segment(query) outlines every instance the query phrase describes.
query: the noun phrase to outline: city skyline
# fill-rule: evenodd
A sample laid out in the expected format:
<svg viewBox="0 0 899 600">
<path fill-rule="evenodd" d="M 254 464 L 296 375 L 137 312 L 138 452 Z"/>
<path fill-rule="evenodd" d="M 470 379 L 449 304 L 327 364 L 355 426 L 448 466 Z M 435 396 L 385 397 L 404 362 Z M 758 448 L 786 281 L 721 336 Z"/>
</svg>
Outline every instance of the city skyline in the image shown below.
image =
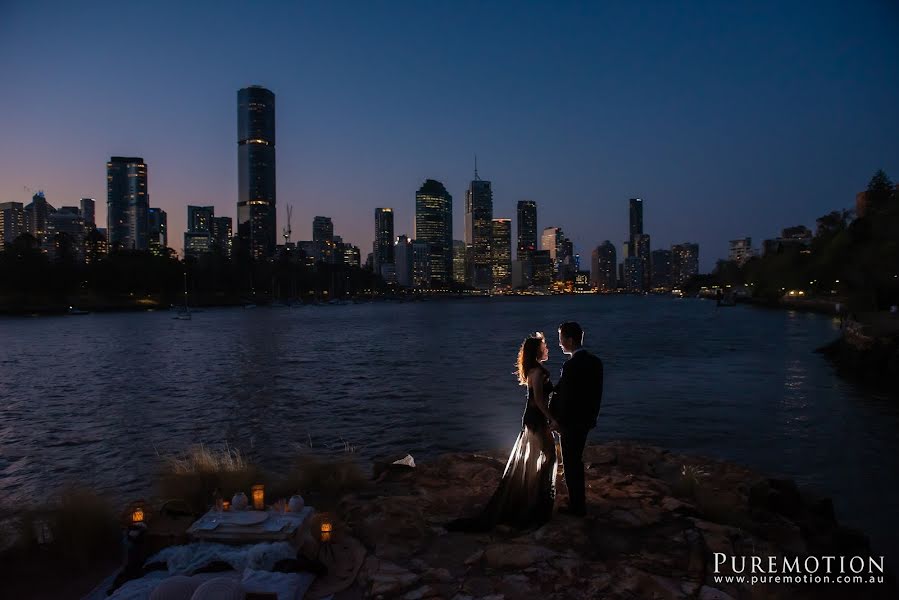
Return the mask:
<svg viewBox="0 0 899 600">
<path fill-rule="evenodd" d="M 820 4 L 812 15 L 795 6 L 707 7 L 701 20 L 670 7 L 656 7 L 640 19 L 633 8 L 484 8 L 475 20 L 456 7 L 408 7 L 399 20 L 360 4 L 349 16 L 321 7 L 298 9 L 275 6 L 259 15 L 222 10 L 214 34 L 197 27 L 204 11 L 189 6 L 174 21 L 166 8 L 141 12 L 150 32 L 170 24 L 181 33 L 163 53 L 146 52 L 146 75 L 123 88 L 107 76 L 116 59 L 104 50 L 126 34 L 114 25 L 137 8 L 125 7 L 116 13 L 62 6 L 51 15 L 23 3 L 4 4 L 0 43 L 15 60 L 7 74 L 10 92 L 0 102 L 5 114 L 16 114 L 0 154 L 0 202 L 30 202 L 26 188 L 43 189 L 54 206 L 76 205 L 82 196 L 97 200 L 97 223 L 106 223 L 102 162 L 113 156 L 140 156 L 150 167 L 151 206 L 168 212 L 168 242 L 177 248 L 186 224 L 185 205 L 214 205 L 216 215 L 231 217 L 237 230 L 238 162 L 234 152 L 234 91 L 257 83 L 278 95 L 278 206 L 276 238 L 285 224 L 285 204 L 294 206 L 293 230 L 306 231 L 315 215 L 328 215 L 346 240 L 364 249 L 374 240 L 369 216 L 378 205 L 394 207 L 397 234 L 413 232 L 415 191 L 427 177 L 443 182 L 454 201 L 453 232 L 463 232 L 463 200 L 475 152 L 484 178 L 494 182 L 494 217 L 516 218 L 517 201 L 532 198 L 542 207 L 540 222 L 562 226 L 583 258 L 605 238 L 620 243 L 627 230 L 627 214 L 618 208 L 624 199 L 641 196 L 648 204 L 646 223 L 655 250 L 690 240 L 701 244 L 703 272 L 728 255 L 729 240 L 746 237 L 761 241 L 792 225 L 813 225 L 816 216 L 850 205 L 872 170 L 899 171 L 899 151 L 893 142 L 899 129 L 888 108 L 899 101 L 898 84 L 874 74 L 895 71 L 896 6 Z M 273 43 L 269 61 L 244 55 L 228 33 L 263 21 L 305 32 Z M 436 20 L 449 32 L 470 26 L 497 36 L 476 54 L 451 37 L 439 48 L 429 46 L 419 25 Z M 446 92 L 422 104 L 407 99 L 426 73 Z M 480 103 L 459 96 L 458 82 L 470 76 L 481 86 Z M 304 52 L 322 56 L 321 64 L 296 69 L 286 66 Z M 152 45 L 152 36 L 127 36 L 137 53 Z M 380 91 L 356 98 L 343 79 Z M 44 30 L 47 44 L 27 44 L 28 31 Z M 181 92 L 177 103 L 167 102 L 162 92 L 173 85 Z M 532 82 L 513 101 L 502 91 Z M 89 71 L 67 69 L 67 60 L 94 65 Z M 714 27 L 722 24 L 732 28 L 726 41 Z M 636 35 L 648 41 L 637 47 L 628 42 Z M 523 47 L 517 38 L 542 40 Z M 345 31 L 333 41 L 327 31 Z M 450 60 L 445 72 L 432 69 Z M 365 33 L 373 22 L 379 35 Z M 403 46 L 381 38 L 405 39 Z"/>
</svg>

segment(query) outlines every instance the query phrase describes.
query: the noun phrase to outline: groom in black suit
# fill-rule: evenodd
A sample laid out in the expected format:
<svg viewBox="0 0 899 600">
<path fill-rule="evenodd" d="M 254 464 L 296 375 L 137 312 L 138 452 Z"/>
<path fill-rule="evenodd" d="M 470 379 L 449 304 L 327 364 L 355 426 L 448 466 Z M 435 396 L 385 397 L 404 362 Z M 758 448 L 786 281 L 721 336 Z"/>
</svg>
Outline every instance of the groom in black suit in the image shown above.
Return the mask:
<svg viewBox="0 0 899 600">
<path fill-rule="evenodd" d="M 558 509 L 560 513 L 584 517 L 586 513 L 583 454 L 588 433 L 595 426 L 601 403 L 603 383 L 603 365 L 600 359 L 583 348 L 584 332 L 577 322 L 564 322 L 559 327 L 559 343 L 564 353 L 571 356 L 563 365 L 561 375 L 551 400 L 550 411 L 557 424 L 561 439 L 562 457 L 566 482 L 569 494 L 569 506 Z"/>
</svg>

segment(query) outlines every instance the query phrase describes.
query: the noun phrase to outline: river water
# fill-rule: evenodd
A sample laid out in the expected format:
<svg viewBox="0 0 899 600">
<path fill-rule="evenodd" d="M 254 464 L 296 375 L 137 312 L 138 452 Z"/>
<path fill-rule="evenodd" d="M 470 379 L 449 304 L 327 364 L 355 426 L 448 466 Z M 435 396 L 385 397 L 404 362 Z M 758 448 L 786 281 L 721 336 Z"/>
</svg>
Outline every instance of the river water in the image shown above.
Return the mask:
<svg viewBox="0 0 899 600">
<path fill-rule="evenodd" d="M 720 308 L 704 300 L 622 296 L 557 296 L 249 309 L 208 309 L 183 322 L 166 312 L 100 314 L 30 318 L 0 316 L 0 507 L 33 503 L 71 480 L 90 485 L 120 502 L 147 495 L 162 454 L 177 452 L 195 443 L 230 444 L 251 459 L 271 468 L 310 444 L 315 452 L 342 452 L 348 446 L 364 457 L 410 452 L 418 461 L 448 451 L 509 447 L 517 434 L 525 395 L 511 374 L 519 342 L 532 330 L 545 330 L 552 344 L 548 366 L 556 379 L 563 356 L 554 342 L 559 321 L 578 320 L 587 332 L 587 346 L 605 361 L 605 398 L 593 440 L 633 439 L 738 462 L 795 480 L 833 498 L 840 520 L 865 530 L 891 563 L 899 551 L 897 502 L 899 455 L 899 406 L 889 399 L 874 396 L 841 379 L 814 349 L 838 336 L 838 324 L 820 315 L 742 307 Z"/>
</svg>

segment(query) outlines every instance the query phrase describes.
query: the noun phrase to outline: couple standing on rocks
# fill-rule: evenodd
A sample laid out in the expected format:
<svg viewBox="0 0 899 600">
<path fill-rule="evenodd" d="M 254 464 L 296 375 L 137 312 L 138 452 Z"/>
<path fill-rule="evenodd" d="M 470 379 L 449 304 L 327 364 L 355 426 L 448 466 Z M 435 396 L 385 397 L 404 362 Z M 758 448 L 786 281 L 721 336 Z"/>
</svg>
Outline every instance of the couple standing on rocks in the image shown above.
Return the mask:
<svg viewBox="0 0 899 600">
<path fill-rule="evenodd" d="M 538 332 L 527 337 L 520 346 L 517 363 L 517 374 L 520 384 L 527 387 L 527 400 L 522 422 L 522 428 L 509 457 L 500 483 L 483 511 L 476 517 L 458 519 L 448 524 L 447 529 L 461 531 L 485 531 L 500 523 L 523 528 L 541 525 L 551 519 L 556 493 L 555 484 L 559 462 L 552 432 L 559 433 L 569 505 L 558 509 L 560 513 L 582 517 L 586 514 L 583 454 L 588 433 L 595 426 L 600 407 L 603 383 L 603 365 L 600 359 L 583 348 L 584 331 L 577 322 L 565 322 L 558 327 L 559 345 L 569 359 L 564 363 L 558 383 L 553 385 L 548 371 L 542 364 L 548 357 L 548 348 L 543 334 Z"/>
</svg>

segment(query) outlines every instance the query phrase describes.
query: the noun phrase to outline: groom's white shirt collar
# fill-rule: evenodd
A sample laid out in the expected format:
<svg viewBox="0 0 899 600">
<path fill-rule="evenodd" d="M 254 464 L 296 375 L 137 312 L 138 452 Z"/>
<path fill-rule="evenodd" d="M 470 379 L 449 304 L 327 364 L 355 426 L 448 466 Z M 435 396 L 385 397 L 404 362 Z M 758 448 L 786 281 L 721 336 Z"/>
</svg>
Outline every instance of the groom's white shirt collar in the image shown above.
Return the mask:
<svg viewBox="0 0 899 600">
<path fill-rule="evenodd" d="M 581 346 L 581 347 L 574 351 L 569 355 L 571 359 L 572 358 L 573 358 L 575 354 L 586 349 L 584 346 Z"/>
</svg>

